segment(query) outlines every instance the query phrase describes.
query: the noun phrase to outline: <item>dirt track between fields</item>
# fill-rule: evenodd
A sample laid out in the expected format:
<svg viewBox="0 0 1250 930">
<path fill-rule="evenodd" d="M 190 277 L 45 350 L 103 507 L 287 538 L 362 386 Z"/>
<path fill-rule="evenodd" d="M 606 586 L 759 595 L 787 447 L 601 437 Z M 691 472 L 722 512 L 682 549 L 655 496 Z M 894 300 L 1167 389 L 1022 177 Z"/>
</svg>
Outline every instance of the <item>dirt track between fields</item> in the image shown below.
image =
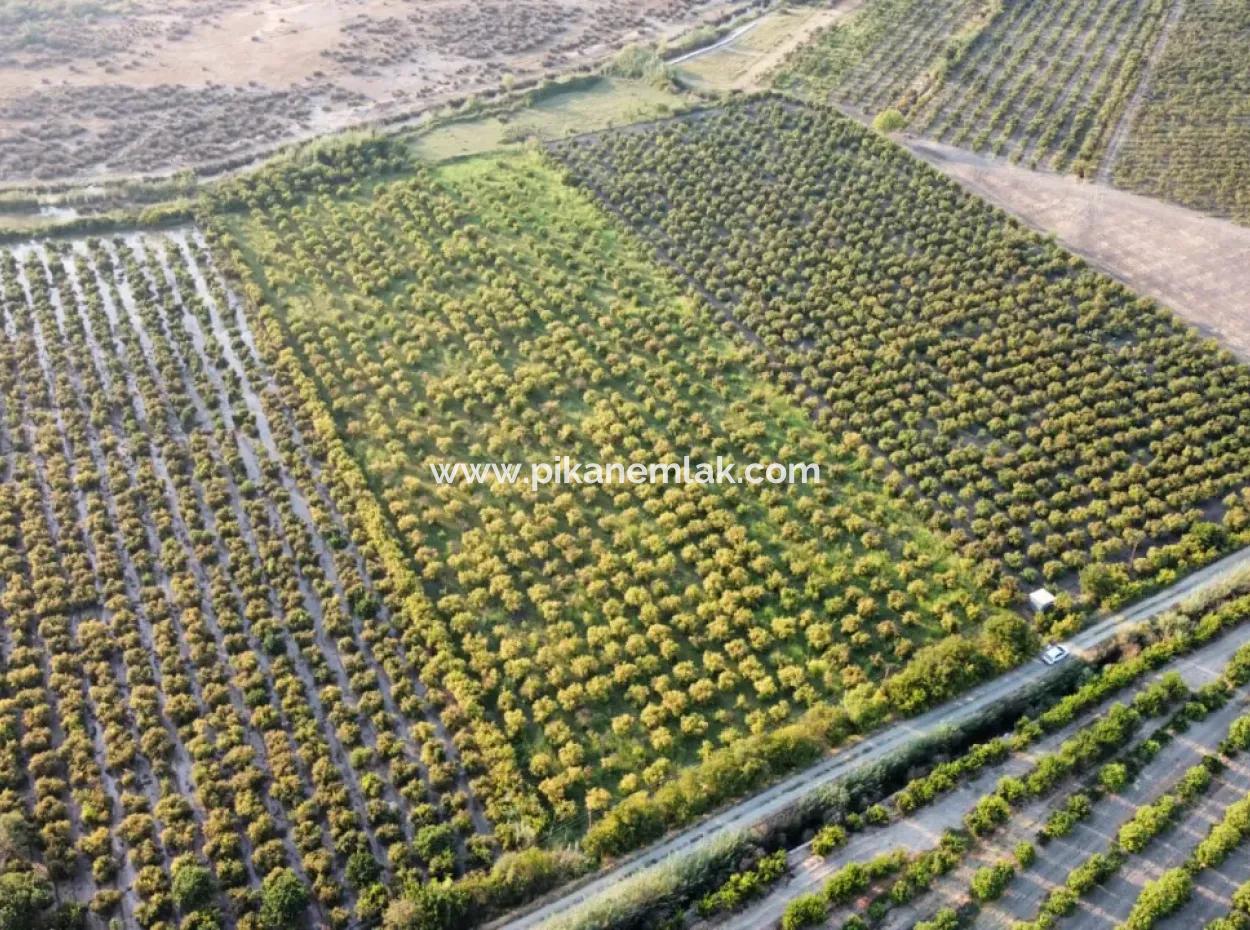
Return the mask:
<svg viewBox="0 0 1250 930">
<path fill-rule="evenodd" d="M 909 149 L 966 187 L 1037 229 L 1055 235 L 1059 242 L 1143 295 L 1153 297 L 1179 314 L 1204 335 L 1217 338 L 1242 358 L 1250 361 L 1250 228 L 1156 200 L 1072 177 L 1033 171 L 928 140 L 902 138 Z"/>
<path fill-rule="evenodd" d="M 770 75 L 794 50 L 810 41 L 817 33 L 852 14 L 863 5 L 864 0 L 844 0 L 831 9 L 818 11 L 809 18 L 777 45 L 760 56 L 733 85 L 733 89 L 746 90 L 765 86 Z"/>
</svg>

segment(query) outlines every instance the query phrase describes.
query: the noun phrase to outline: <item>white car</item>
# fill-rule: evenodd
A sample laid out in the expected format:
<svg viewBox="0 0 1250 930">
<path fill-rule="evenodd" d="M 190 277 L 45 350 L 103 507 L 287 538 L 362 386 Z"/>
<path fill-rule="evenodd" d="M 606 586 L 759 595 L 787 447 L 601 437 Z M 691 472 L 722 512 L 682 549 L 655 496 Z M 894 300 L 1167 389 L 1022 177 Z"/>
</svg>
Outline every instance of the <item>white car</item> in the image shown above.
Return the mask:
<svg viewBox="0 0 1250 930">
<path fill-rule="evenodd" d="M 1048 665 L 1055 665 L 1069 655 L 1069 650 L 1063 645 L 1056 644 L 1050 646 L 1042 653 L 1041 660 Z"/>
</svg>

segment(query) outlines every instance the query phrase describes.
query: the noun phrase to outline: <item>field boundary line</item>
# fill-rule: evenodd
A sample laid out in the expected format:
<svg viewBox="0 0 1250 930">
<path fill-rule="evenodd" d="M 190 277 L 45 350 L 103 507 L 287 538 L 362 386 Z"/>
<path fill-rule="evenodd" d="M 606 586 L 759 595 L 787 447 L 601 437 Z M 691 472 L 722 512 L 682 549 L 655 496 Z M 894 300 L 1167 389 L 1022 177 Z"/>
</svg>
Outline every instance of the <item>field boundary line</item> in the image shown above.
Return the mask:
<svg viewBox="0 0 1250 930">
<path fill-rule="evenodd" d="M 1186 0 L 1176 0 L 1169 12 L 1154 46 L 1145 65 L 1137 86 L 1118 122 L 1110 140 L 1095 178 L 1099 183 L 1110 184 L 1113 169 L 1121 150 L 1126 142 L 1147 95 L 1158 63 L 1165 49 L 1171 34 L 1184 12 Z"/>
</svg>

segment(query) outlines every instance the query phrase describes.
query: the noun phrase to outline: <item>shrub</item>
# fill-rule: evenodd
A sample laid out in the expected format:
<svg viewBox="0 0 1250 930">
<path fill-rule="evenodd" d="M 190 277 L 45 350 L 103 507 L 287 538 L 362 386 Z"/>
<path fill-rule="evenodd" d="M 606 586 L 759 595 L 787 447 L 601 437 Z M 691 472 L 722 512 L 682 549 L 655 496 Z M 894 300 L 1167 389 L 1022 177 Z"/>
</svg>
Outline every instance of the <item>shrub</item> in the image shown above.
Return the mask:
<svg viewBox="0 0 1250 930">
<path fill-rule="evenodd" d="M 1173 795 L 1164 795 L 1151 804 L 1140 807 L 1128 821 L 1122 825 L 1117 835 L 1117 841 L 1122 848 L 1132 853 L 1140 852 L 1171 820 L 1181 803 Z"/>
<path fill-rule="evenodd" d="M 53 890 L 49 882 L 30 872 L 8 872 L 0 876 L 0 930 L 29 930 L 38 924 L 39 915 L 53 904 Z"/>
<path fill-rule="evenodd" d="M 1014 856 L 1020 868 L 1027 868 L 1035 861 L 1036 855 L 1036 851 L 1032 844 L 1025 841 L 1021 841 L 1014 846 Z"/>
<path fill-rule="evenodd" d="M 942 908 L 929 921 L 922 921 L 915 924 L 913 930 L 957 930 L 960 922 L 957 912 L 950 908 Z"/>
<path fill-rule="evenodd" d="M 176 905 L 183 910 L 193 910 L 208 902 L 215 892 L 215 882 L 210 870 L 193 861 L 175 863 L 172 876 L 171 894 Z"/>
<path fill-rule="evenodd" d="M 216 912 L 209 910 L 196 910 L 184 917 L 179 926 L 179 930 L 220 930 L 220 920 Z"/>
<path fill-rule="evenodd" d="M 354 853 L 348 859 L 346 870 L 346 876 L 349 882 L 354 888 L 361 889 L 375 882 L 381 873 L 381 867 L 371 853 L 362 850 Z"/>
<path fill-rule="evenodd" d="M 1165 872 L 1157 879 L 1146 883 L 1142 888 L 1137 900 L 1124 923 L 1127 930 L 1150 930 L 1159 919 L 1172 913 L 1188 900 L 1192 893 L 1192 878 L 1184 868 L 1175 868 Z"/>
<path fill-rule="evenodd" d="M 864 813 L 864 818 L 867 823 L 873 825 L 883 825 L 889 822 L 889 812 L 882 804 L 873 804 Z"/>
<path fill-rule="evenodd" d="M 799 897 L 790 902 L 785 909 L 781 922 L 781 930 L 797 930 L 801 928 L 815 925 L 824 920 L 827 912 L 825 901 L 819 894 L 807 894 Z"/>
<path fill-rule="evenodd" d="M 970 889 L 974 899 L 980 902 L 985 902 L 996 900 L 1002 894 L 1015 872 L 1013 865 L 1005 861 L 994 865 L 980 868 L 974 874 L 970 884 Z"/>
<path fill-rule="evenodd" d="M 995 794 L 982 798 L 964 818 L 965 825 L 974 836 L 979 836 L 993 829 L 996 825 L 1006 822 L 1010 816 L 1011 810 L 1007 802 Z"/>
<path fill-rule="evenodd" d="M 296 927 L 309 902 L 309 890 L 290 869 L 281 868 L 273 871 L 262 881 L 260 917 L 262 925 L 268 930 L 286 930 Z"/>
<path fill-rule="evenodd" d="M 836 824 L 830 824 L 821 828 L 813 838 L 811 844 L 811 850 L 814 855 L 826 856 L 846 843 L 847 835 L 844 828 Z"/>
<path fill-rule="evenodd" d="M 874 117 L 872 125 L 875 130 L 882 133 L 889 133 L 901 130 L 907 125 L 907 121 L 903 114 L 896 108 L 891 107 L 881 111 Z"/>
<path fill-rule="evenodd" d="M 753 868 L 731 874 L 721 886 L 701 899 L 698 904 L 698 911 L 704 917 L 715 913 L 736 910 L 750 899 L 762 894 L 787 871 L 787 851 L 782 849 L 761 858 Z"/>
<path fill-rule="evenodd" d="M 1102 767 L 1099 772 L 1099 784 L 1108 791 L 1114 793 L 1119 791 L 1127 784 L 1128 776 L 1128 769 L 1123 763 L 1113 762 Z"/>
<path fill-rule="evenodd" d="M 861 863 L 853 862 L 842 867 L 831 876 L 824 885 L 823 892 L 825 899 L 831 904 L 838 904 L 845 903 L 868 886 L 870 879 L 868 871 Z"/>
</svg>

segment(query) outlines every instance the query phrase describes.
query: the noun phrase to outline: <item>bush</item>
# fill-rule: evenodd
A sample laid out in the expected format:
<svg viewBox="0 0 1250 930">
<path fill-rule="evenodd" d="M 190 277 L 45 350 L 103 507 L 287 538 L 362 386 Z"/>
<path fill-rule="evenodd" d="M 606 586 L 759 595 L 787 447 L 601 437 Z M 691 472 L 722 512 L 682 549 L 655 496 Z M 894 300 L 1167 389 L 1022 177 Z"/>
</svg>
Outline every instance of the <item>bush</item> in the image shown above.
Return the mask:
<svg viewBox="0 0 1250 930">
<path fill-rule="evenodd" d="M 1117 841 L 1122 848 L 1132 853 L 1140 852 L 1171 820 L 1180 806 L 1178 799 L 1171 795 L 1164 795 L 1151 804 L 1140 807 L 1129 820 L 1122 825 L 1117 835 Z"/>
<path fill-rule="evenodd" d="M 1250 748 L 1250 714 L 1236 719 L 1229 728 L 1228 743 L 1237 750 L 1244 750 Z"/>
<path fill-rule="evenodd" d="M 888 108 L 879 112 L 873 120 L 873 127 L 877 132 L 888 133 L 899 131 L 907 125 L 907 121 L 903 114 L 896 108 Z"/>
<path fill-rule="evenodd" d="M 503 910 L 529 900 L 585 872 L 589 865 L 583 854 L 569 850 L 548 850 L 532 848 L 524 850 L 506 853 L 498 858 L 485 878 L 478 881 L 475 895 L 483 905 L 498 910 Z"/>
<path fill-rule="evenodd" d="M 950 908 L 941 908 L 931 920 L 918 922 L 914 926 L 914 930 L 956 930 L 959 926 L 959 920 L 957 912 Z"/>
<path fill-rule="evenodd" d="M 11 872 L 0 876 L 0 930 L 28 930 L 37 925 L 39 915 L 53 904 L 53 890 L 49 881 L 29 872 Z"/>
<path fill-rule="evenodd" d="M 288 930 L 297 926 L 301 917 L 309 902 L 309 890 L 290 869 L 281 868 L 273 871 L 262 881 L 260 918 L 262 926 L 269 930 Z"/>
<path fill-rule="evenodd" d="M 709 916 L 716 913 L 737 910 L 747 901 L 762 894 L 787 871 L 787 851 L 782 849 L 760 859 L 753 868 L 731 874 L 721 886 L 701 899 L 698 904 L 698 910 L 701 916 Z"/>
<path fill-rule="evenodd" d="M 349 857 L 346 869 L 346 876 L 349 883 L 356 889 L 362 889 L 376 881 L 381 873 L 381 867 L 369 852 L 362 850 L 354 853 Z"/>
<path fill-rule="evenodd" d="M 870 878 L 867 871 L 863 865 L 857 862 L 851 862 L 836 871 L 826 882 L 823 889 L 824 898 L 831 904 L 841 904 L 849 900 L 869 885 Z"/>
<path fill-rule="evenodd" d="M 1144 885 L 1124 925 L 1129 930 L 1150 930 L 1158 920 L 1172 913 L 1189 900 L 1192 893 L 1192 878 L 1184 868 L 1175 868 L 1163 873 L 1159 878 Z"/>
<path fill-rule="evenodd" d="M 1035 861 L 1036 855 L 1036 851 L 1032 844 L 1025 841 L 1020 841 L 1014 848 L 1014 854 L 1016 861 L 1021 868 L 1027 868 Z"/>
<path fill-rule="evenodd" d="M 1114 793 L 1120 791 L 1128 782 L 1128 769 L 1123 763 L 1115 762 L 1103 766 L 1099 773 L 1099 784 L 1108 791 Z"/>
<path fill-rule="evenodd" d="M 595 859 L 623 854 L 659 837 L 668 828 L 682 824 L 731 798 L 741 796 L 778 775 L 814 762 L 841 735 L 836 711 L 814 708 L 793 724 L 745 738 L 708 756 L 703 762 L 685 771 L 651 795 L 640 792 L 629 796 L 589 828 L 581 843 L 584 851 Z"/>
<path fill-rule="evenodd" d="M 1053 890 L 1047 898 L 1041 912 L 1057 917 L 1067 915 L 1074 910 L 1078 902 L 1078 895 L 1070 889 L 1065 887 L 1060 887 Z"/>
<path fill-rule="evenodd" d="M 192 861 L 185 861 L 174 864 L 171 887 L 171 894 L 176 905 L 184 911 L 193 910 L 208 902 L 215 892 L 215 881 L 210 871 L 199 863 Z"/>
<path fill-rule="evenodd" d="M 1011 813 L 1010 805 L 998 795 L 994 794 L 982 798 L 972 810 L 965 816 L 964 821 L 966 828 L 975 836 L 980 836 L 993 829 L 996 825 L 1006 822 Z"/>
<path fill-rule="evenodd" d="M 825 902 L 821 896 L 816 894 L 807 894 L 799 897 L 790 902 L 784 912 L 781 922 L 781 930 L 797 930 L 801 928 L 816 925 L 825 919 L 827 911 Z"/>
<path fill-rule="evenodd" d="M 179 925 L 179 930 L 220 930 L 220 920 L 217 914 L 211 910 L 197 910 L 187 915 Z"/>
<path fill-rule="evenodd" d="M 970 883 L 970 889 L 973 896 L 978 902 L 986 902 L 996 900 L 1003 892 L 1015 873 L 1015 869 L 1010 863 L 1002 862 L 994 865 L 981 868 L 975 872 Z"/>
<path fill-rule="evenodd" d="M 608 66 L 608 73 L 620 77 L 647 81 L 659 87 L 669 86 L 673 82 L 674 70 L 663 59 L 655 49 L 635 44 L 624 47 Z"/>
<path fill-rule="evenodd" d="M 830 824 L 821 828 L 813 838 L 811 844 L 811 850 L 814 855 L 821 856 L 826 856 L 846 843 L 847 835 L 844 828 L 836 824 Z"/>
<path fill-rule="evenodd" d="M 889 812 L 882 804 L 873 804 L 864 813 L 864 819 L 868 824 L 880 826 L 889 822 Z"/>
</svg>

